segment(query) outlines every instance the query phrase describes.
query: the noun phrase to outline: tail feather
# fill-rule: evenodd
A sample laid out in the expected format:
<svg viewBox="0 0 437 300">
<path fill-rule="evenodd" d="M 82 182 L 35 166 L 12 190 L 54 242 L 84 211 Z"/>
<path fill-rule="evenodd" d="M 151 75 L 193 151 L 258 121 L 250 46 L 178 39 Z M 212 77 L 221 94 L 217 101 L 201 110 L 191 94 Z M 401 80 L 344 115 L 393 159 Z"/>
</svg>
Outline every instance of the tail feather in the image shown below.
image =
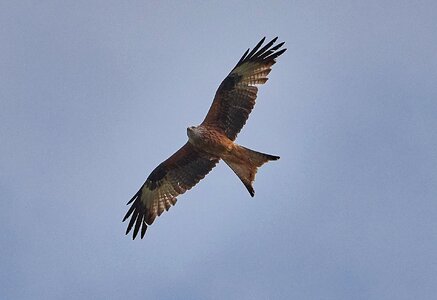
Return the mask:
<svg viewBox="0 0 437 300">
<path fill-rule="evenodd" d="M 255 192 L 252 185 L 255 179 L 255 176 L 259 167 L 260 167 L 265 163 L 272 160 L 277 160 L 281 157 L 258 152 L 238 145 L 236 145 L 231 152 L 222 158 L 240 179 L 245 186 L 252 197 L 254 196 Z"/>
</svg>

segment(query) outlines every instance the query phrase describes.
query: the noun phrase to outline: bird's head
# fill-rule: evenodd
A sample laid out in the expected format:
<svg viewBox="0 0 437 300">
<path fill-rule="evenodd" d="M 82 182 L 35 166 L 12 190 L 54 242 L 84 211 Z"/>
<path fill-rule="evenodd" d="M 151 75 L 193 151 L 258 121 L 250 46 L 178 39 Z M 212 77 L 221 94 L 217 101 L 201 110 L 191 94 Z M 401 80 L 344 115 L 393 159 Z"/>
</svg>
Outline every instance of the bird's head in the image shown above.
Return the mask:
<svg viewBox="0 0 437 300">
<path fill-rule="evenodd" d="M 202 132 L 200 127 L 198 126 L 191 126 L 187 128 L 187 135 L 189 139 L 192 143 L 196 143 L 199 139 L 201 139 L 202 134 L 200 133 Z"/>
<path fill-rule="evenodd" d="M 188 135 L 191 131 L 192 133 L 194 129 L 195 131 L 196 126 L 189 126 L 187 129 L 187 133 Z"/>
<path fill-rule="evenodd" d="M 189 126 L 187 129 L 187 133 L 188 137 L 192 137 L 194 134 L 194 133 L 196 126 Z"/>
</svg>

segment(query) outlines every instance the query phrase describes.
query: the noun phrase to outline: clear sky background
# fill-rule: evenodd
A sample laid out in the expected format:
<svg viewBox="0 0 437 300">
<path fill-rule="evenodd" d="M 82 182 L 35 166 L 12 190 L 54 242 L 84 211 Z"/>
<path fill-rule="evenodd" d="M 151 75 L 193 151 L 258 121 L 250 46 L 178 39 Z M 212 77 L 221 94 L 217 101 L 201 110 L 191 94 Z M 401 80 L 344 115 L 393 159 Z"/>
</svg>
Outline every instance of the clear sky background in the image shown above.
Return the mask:
<svg viewBox="0 0 437 300">
<path fill-rule="evenodd" d="M 204 2 L 122 1 L 1 1 L 0 6 L 0 294 L 2 299 L 401 299 L 435 299 L 437 292 L 437 8 L 435 1 L 289 1 Z M 240 181 L 223 162 L 149 228 L 144 241 L 124 235 L 127 223 L 121 223 L 129 200 L 156 166 L 186 142 L 186 127 L 202 122 L 218 86 L 248 47 L 252 47 L 264 36 L 286 42 L 287 51 L 276 63 L 267 84 L 260 88 L 257 104 L 237 142 L 255 150 L 281 156 L 281 160 L 262 166 L 255 182 L 256 196 L 252 199 Z"/>
</svg>

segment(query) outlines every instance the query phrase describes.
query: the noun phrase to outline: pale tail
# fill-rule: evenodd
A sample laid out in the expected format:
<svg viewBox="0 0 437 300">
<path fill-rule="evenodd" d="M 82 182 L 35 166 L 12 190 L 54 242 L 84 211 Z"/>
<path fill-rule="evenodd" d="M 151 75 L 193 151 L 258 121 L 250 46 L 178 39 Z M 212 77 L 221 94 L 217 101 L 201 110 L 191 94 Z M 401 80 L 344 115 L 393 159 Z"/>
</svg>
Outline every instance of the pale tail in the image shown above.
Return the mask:
<svg viewBox="0 0 437 300">
<path fill-rule="evenodd" d="M 257 169 L 265 163 L 271 160 L 277 160 L 281 157 L 262 153 L 237 145 L 235 145 L 233 149 L 229 154 L 222 158 L 241 180 L 253 198 L 255 192 L 252 185 L 254 181 Z"/>
</svg>

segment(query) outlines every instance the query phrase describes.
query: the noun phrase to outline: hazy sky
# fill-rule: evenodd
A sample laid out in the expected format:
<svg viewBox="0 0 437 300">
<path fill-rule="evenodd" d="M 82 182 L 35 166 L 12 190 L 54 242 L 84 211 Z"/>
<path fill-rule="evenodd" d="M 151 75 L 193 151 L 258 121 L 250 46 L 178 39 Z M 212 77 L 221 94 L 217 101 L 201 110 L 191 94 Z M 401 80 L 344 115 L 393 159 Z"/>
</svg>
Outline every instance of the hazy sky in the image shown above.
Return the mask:
<svg viewBox="0 0 437 300">
<path fill-rule="evenodd" d="M 0 297 L 6 299 L 435 299 L 437 292 L 437 6 L 434 1 L 263 1 L 229 2 L 89 1 L 1 1 L 0 6 L 0 206 Z M 223 161 L 192 190 L 178 198 L 178 204 L 156 220 L 142 240 L 123 235 L 127 224 L 120 222 L 129 207 L 125 205 L 155 167 L 186 142 L 186 127 L 202 122 L 218 86 L 248 47 L 252 47 L 264 36 L 286 42 L 287 52 L 277 60 L 268 83 L 260 88 L 257 104 L 237 142 L 255 150 L 281 156 L 280 160 L 261 167 L 254 184 L 256 195 L 254 199 Z"/>
</svg>

